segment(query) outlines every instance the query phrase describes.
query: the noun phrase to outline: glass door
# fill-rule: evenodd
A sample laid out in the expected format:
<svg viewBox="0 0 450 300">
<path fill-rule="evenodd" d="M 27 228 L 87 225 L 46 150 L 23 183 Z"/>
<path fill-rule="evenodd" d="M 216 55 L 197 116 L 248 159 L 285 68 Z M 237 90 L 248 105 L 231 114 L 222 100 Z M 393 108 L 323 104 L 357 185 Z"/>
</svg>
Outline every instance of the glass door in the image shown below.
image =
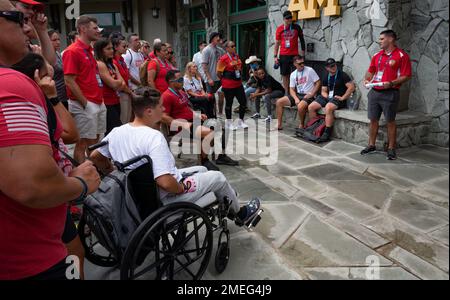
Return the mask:
<svg viewBox="0 0 450 300">
<path fill-rule="evenodd" d="M 193 55 L 199 51 L 199 49 L 198 47 L 201 42 L 206 41 L 206 31 L 204 30 L 200 30 L 196 31 L 192 31 L 191 33 L 190 44 L 190 57 L 192 60 Z"/>
<path fill-rule="evenodd" d="M 231 26 L 231 39 L 236 42 L 237 47 L 237 51 L 243 62 L 248 58 L 255 55 L 262 60 L 262 64 L 264 67 L 266 58 L 267 32 L 267 20 L 261 20 L 257 21 L 245 23 L 235 24 Z M 247 79 L 248 73 L 247 66 L 244 66 L 244 79 Z"/>
</svg>

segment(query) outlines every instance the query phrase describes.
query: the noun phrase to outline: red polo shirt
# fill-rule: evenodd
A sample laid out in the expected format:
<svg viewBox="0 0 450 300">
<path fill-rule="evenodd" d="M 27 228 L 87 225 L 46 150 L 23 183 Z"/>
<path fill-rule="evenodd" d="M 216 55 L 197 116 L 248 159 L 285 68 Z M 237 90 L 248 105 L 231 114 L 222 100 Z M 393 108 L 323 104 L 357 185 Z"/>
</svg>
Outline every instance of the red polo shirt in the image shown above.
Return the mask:
<svg viewBox="0 0 450 300">
<path fill-rule="evenodd" d="M 412 68 L 410 58 L 408 54 L 400 48 L 396 48 L 390 55 L 387 55 L 385 51 L 383 50 L 378 53 L 372 58 L 370 66 L 368 72 L 374 74 L 374 83 L 383 82 L 389 82 L 397 79 L 403 76 L 412 76 Z M 376 80 L 377 75 L 380 70 L 383 74 L 381 81 Z M 398 89 L 399 89 L 400 85 L 392 87 Z M 379 87 L 375 87 L 375 89 L 384 89 Z"/>
<path fill-rule="evenodd" d="M 280 50 L 280 55 L 287 56 L 294 56 L 299 55 L 299 38 L 303 37 L 303 32 L 298 24 L 293 24 L 290 26 L 282 25 L 277 28 L 276 33 L 276 40 L 280 42 L 281 45 Z"/>
<path fill-rule="evenodd" d="M 103 85 L 100 78 L 97 63 L 92 53 L 92 47 L 83 43 L 79 38 L 77 41 L 68 47 L 63 56 L 64 75 L 76 75 L 76 82 L 79 86 L 84 96 L 90 101 L 97 104 L 102 104 L 103 100 L 103 93 L 102 89 Z M 76 98 L 67 86 L 68 97 L 73 100 Z"/>
<path fill-rule="evenodd" d="M 193 111 L 189 104 L 188 96 L 185 92 L 181 90 L 174 93 L 171 89 L 167 89 L 162 95 L 163 105 L 165 109 L 165 113 L 174 119 L 180 119 L 185 120 L 191 122 L 193 121 L 194 115 Z"/>
<path fill-rule="evenodd" d="M 61 205 L 53 208 L 43 209 L 35 209 L 25 206 L 9 197 L 0 191 L 0 280 L 9 280 L 20 279 L 36 275 L 47 270 L 65 258 L 67 251 L 61 239 L 66 221 L 67 205 Z M 36 83 L 24 75 L 10 69 L 0 68 L 0 80 L 1 84 L 0 93 L 0 148 L 22 145 L 40 145 L 51 147 L 48 130 L 47 119 L 47 108 L 44 96 Z M 53 158 L 63 171 L 69 172 L 66 163 L 57 150 L 53 146 Z M 58 120 L 55 138 L 59 138 L 62 132 L 62 127 Z"/>
<path fill-rule="evenodd" d="M 120 56 L 116 56 L 113 60 L 114 65 L 116 65 L 124 81 L 128 84 L 130 77 L 129 71 L 125 62 L 125 61 L 122 56 L 118 55 Z"/>
</svg>

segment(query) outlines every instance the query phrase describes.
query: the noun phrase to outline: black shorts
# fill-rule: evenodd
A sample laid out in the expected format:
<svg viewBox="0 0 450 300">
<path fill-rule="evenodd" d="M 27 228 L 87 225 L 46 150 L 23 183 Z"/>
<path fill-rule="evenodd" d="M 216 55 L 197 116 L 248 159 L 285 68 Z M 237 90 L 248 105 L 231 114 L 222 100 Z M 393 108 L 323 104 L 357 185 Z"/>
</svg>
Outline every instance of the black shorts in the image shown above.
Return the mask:
<svg viewBox="0 0 450 300">
<path fill-rule="evenodd" d="M 335 105 L 338 109 L 342 109 L 347 107 L 347 101 L 340 101 L 336 99 L 329 100 L 323 97 L 324 96 L 320 96 L 316 98 L 315 102 L 319 103 L 323 108 L 329 103 L 331 103 Z"/>
<path fill-rule="evenodd" d="M 64 231 L 62 237 L 62 242 L 65 244 L 67 244 L 71 242 L 76 238 L 78 234 L 77 229 L 71 215 L 70 208 L 67 211 L 67 213 Z"/>
<path fill-rule="evenodd" d="M 293 59 L 295 56 L 284 55 L 280 55 L 279 59 L 280 67 L 280 74 L 283 76 L 289 76 L 295 69 L 295 67 L 293 63 Z"/>
<path fill-rule="evenodd" d="M 382 112 L 387 122 L 395 121 L 399 103 L 400 98 L 400 94 L 399 90 L 395 89 L 381 90 L 372 89 L 368 94 L 368 118 L 371 120 L 380 120 Z"/>
<path fill-rule="evenodd" d="M 314 98 L 306 99 L 304 99 L 304 98 L 306 94 L 298 94 L 297 92 L 297 97 L 302 101 L 306 102 L 308 105 L 312 103 L 314 100 Z M 295 103 L 295 99 L 290 95 L 288 95 L 289 101 L 290 99 L 291 107 L 293 107 L 298 106 Z"/>
</svg>

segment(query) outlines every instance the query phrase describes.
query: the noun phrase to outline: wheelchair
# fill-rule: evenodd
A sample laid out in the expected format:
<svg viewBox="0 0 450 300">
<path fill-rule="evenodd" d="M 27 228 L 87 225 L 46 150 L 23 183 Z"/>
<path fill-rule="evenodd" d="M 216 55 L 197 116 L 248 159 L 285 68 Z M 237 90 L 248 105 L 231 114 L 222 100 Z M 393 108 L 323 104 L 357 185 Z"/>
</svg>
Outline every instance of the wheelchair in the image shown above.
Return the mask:
<svg viewBox="0 0 450 300">
<path fill-rule="evenodd" d="M 214 247 L 213 232 L 219 232 L 214 262 L 215 270 L 219 275 L 226 269 L 230 256 L 230 232 L 228 228 L 228 220 L 230 205 L 228 199 L 217 200 L 213 193 L 205 195 L 194 204 L 187 202 L 179 202 L 165 205 L 160 201 L 158 188 L 153 177 L 152 159 L 148 156 L 140 156 L 122 163 L 114 162 L 116 170 L 103 177 L 98 191 L 86 199 L 83 205 L 83 213 L 77 229 L 88 260 L 97 266 L 120 268 L 120 280 L 200 280 L 208 267 Z M 251 220 L 243 225 L 249 230 L 255 227 L 261 219 L 262 208 Z M 107 142 L 91 146 L 90 150 L 105 146 Z M 111 219 L 132 221 L 120 224 L 114 223 Z M 130 166 L 140 162 L 145 162 L 135 169 L 130 170 Z M 103 198 L 102 203 L 97 200 Z"/>
</svg>

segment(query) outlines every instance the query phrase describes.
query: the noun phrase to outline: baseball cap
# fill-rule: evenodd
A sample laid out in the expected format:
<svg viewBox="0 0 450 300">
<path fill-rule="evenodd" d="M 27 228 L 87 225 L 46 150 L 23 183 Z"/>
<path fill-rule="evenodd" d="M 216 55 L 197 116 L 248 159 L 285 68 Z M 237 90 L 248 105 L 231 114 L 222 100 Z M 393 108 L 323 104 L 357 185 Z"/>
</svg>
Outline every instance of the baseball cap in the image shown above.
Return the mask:
<svg viewBox="0 0 450 300">
<path fill-rule="evenodd" d="M 17 0 L 20 2 L 31 6 L 35 6 L 33 8 L 38 11 L 43 11 L 45 7 L 46 6 L 42 3 L 32 0 Z"/>
<path fill-rule="evenodd" d="M 335 59 L 331 58 L 328 58 L 326 61 L 326 66 L 330 66 L 336 64 L 336 63 Z"/>
<path fill-rule="evenodd" d="M 293 17 L 292 12 L 288 10 L 283 13 L 283 17 L 284 19 L 291 18 Z"/>
</svg>

